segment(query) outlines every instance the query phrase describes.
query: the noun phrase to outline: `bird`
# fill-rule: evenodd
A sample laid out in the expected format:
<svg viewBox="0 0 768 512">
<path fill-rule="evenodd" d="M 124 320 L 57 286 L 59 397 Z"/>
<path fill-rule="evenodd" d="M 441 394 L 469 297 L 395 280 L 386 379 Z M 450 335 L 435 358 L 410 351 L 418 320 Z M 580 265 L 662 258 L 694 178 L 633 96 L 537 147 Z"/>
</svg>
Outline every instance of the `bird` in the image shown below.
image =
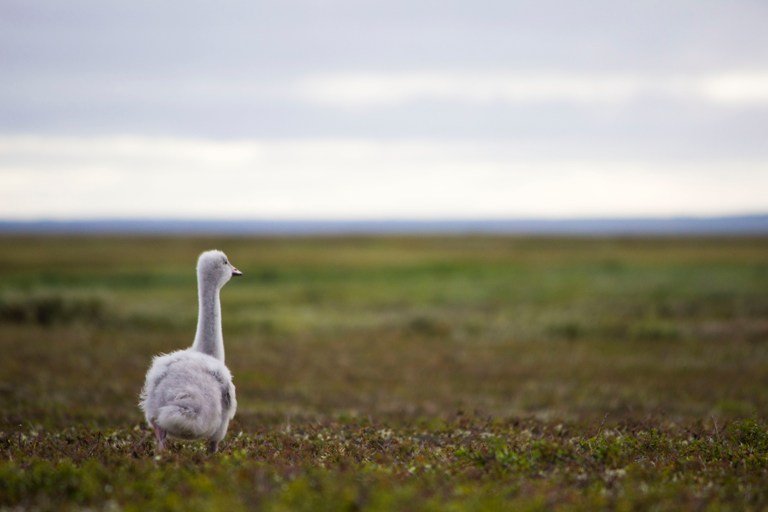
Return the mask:
<svg viewBox="0 0 768 512">
<path fill-rule="evenodd" d="M 196 270 L 197 274 L 199 306 L 197 328 L 193 344 L 189 348 L 155 356 L 147 373 L 140 397 L 139 405 L 149 426 L 154 430 L 157 452 L 165 450 L 167 436 L 182 439 L 207 439 L 208 452 L 215 453 L 226 434 L 230 420 L 234 417 L 237 406 L 236 396 L 231 374 L 225 363 L 225 358 L 221 317 L 220 290 L 233 276 L 241 276 L 242 272 L 232 265 L 225 254 L 218 250 L 209 250 L 199 255 Z"/>
</svg>

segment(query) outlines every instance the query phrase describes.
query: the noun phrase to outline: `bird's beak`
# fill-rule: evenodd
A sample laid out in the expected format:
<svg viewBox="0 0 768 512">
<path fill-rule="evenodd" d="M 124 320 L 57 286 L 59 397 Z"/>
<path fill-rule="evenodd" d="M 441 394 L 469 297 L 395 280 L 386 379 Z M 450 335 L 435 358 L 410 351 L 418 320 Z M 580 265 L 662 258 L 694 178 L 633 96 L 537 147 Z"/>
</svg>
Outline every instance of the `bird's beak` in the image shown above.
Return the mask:
<svg viewBox="0 0 768 512">
<path fill-rule="evenodd" d="M 232 270 L 232 275 L 235 276 L 241 276 L 243 275 L 242 272 L 235 267 L 233 265 Z"/>
</svg>

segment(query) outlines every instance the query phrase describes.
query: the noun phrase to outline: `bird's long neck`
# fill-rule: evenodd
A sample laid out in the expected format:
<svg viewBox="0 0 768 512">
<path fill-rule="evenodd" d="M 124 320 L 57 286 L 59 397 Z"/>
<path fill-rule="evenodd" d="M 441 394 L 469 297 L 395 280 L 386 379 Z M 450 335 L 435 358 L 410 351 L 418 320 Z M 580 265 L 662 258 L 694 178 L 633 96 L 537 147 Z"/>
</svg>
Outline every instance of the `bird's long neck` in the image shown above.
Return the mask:
<svg viewBox="0 0 768 512">
<path fill-rule="evenodd" d="M 219 294 L 219 289 L 215 284 L 207 282 L 199 277 L 198 282 L 199 310 L 196 334 L 192 349 L 210 355 L 224 362 L 224 349 L 221 318 L 221 310 Z"/>
</svg>

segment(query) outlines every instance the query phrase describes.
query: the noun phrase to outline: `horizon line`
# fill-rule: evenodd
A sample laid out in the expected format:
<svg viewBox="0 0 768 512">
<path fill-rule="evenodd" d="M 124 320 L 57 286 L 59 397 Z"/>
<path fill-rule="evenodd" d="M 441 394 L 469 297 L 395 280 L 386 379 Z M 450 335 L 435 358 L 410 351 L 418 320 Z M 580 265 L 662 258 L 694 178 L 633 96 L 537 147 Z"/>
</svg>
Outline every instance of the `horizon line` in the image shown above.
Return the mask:
<svg viewBox="0 0 768 512">
<path fill-rule="evenodd" d="M 104 234 L 131 235 L 207 235 L 211 234 L 234 235 L 353 235 L 442 234 L 597 235 L 768 235 L 768 212 L 752 214 L 708 216 L 699 215 L 603 217 L 535 217 L 441 218 L 371 218 L 365 219 L 311 218 L 282 219 L 278 218 L 232 218 L 226 219 L 163 217 L 110 217 L 56 219 L 0 219 L 0 234 L 54 234 L 93 235 Z"/>
</svg>

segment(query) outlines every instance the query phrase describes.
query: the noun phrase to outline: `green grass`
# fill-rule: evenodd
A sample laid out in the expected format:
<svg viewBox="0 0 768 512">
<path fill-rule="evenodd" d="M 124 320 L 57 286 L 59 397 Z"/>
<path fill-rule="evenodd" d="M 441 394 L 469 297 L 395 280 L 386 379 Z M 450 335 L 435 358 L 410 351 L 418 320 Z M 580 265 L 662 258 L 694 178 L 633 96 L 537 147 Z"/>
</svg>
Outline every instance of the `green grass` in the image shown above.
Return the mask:
<svg viewBox="0 0 768 512">
<path fill-rule="evenodd" d="M 278 238 L 2 237 L 0 245 L 0 508 L 132 510 L 549 510 L 553 509 L 762 510 L 768 503 L 768 238 L 598 239 L 486 237 Z M 237 385 L 239 410 L 218 456 L 205 455 L 202 444 L 176 442 L 162 457 L 156 458 L 136 402 L 151 355 L 190 345 L 196 321 L 195 259 L 200 250 L 222 248 L 246 275 L 226 286 L 222 297 L 227 359 Z"/>
</svg>

